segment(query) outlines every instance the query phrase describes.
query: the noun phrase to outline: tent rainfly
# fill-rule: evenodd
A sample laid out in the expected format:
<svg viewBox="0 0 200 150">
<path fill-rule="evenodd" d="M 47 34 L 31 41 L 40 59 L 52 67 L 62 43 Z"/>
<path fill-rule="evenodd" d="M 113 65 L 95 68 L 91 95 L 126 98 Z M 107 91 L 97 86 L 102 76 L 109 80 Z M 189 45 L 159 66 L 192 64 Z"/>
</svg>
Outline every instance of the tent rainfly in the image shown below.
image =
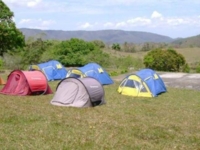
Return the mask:
<svg viewBox="0 0 200 150">
<path fill-rule="evenodd" d="M 90 77 L 80 78 L 76 78 L 70 77 L 60 81 L 57 86 L 56 92 L 51 102 L 52 105 L 62 106 L 71 107 L 92 107 L 100 105 L 105 104 L 104 95 L 104 90 L 102 86 L 96 79 Z"/>
<path fill-rule="evenodd" d="M 88 63 L 88 64 L 82 67 L 80 67 L 76 69 L 74 69 L 68 70 L 67 77 L 83 78 L 86 77 L 92 77 L 96 79 L 103 85 L 107 85 L 112 84 L 114 83 L 112 79 L 111 79 L 109 75 L 106 71 L 106 70 L 102 68 L 99 64 L 93 63 Z"/>
<path fill-rule="evenodd" d="M 38 70 L 42 71 L 45 75 L 48 81 L 61 80 L 65 78 L 67 74 L 67 71 L 65 67 L 59 62 L 55 60 L 50 60 L 50 61 L 43 63 L 42 63 L 35 65 L 31 65 L 29 66 L 29 70 L 33 71 L 34 70 Z"/>
<path fill-rule="evenodd" d="M 167 90 L 165 85 L 162 79 L 161 78 L 154 70 L 150 69 L 142 69 L 135 74 L 131 74 L 126 77 L 122 81 L 118 88 L 118 92 L 123 95 L 126 95 L 136 97 L 155 97 L 162 93 L 166 92 Z"/>
<path fill-rule="evenodd" d="M 44 74 L 40 71 L 28 71 L 14 70 L 8 75 L 8 79 L 6 84 L 5 84 L 3 88 L 0 92 L 1 94 L 14 95 L 33 95 L 48 94 L 52 94 L 52 91 L 49 86 L 46 78 Z"/>
</svg>

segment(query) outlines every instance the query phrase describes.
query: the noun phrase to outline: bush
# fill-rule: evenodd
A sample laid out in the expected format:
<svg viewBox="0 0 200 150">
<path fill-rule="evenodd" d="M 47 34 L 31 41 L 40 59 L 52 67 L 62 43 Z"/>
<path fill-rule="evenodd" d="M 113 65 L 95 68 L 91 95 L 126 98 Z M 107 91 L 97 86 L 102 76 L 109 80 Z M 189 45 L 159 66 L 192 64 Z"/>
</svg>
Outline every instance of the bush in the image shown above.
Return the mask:
<svg viewBox="0 0 200 150">
<path fill-rule="evenodd" d="M 186 64 L 188 63 L 184 64 L 182 69 L 183 71 L 184 72 L 189 73 L 190 72 L 190 68 L 188 64 Z"/>
<path fill-rule="evenodd" d="M 199 62 L 196 68 L 196 72 L 199 73 L 200 73 L 200 64 Z"/>
<path fill-rule="evenodd" d="M 171 49 L 165 50 L 160 49 L 156 49 L 147 53 L 144 58 L 144 61 L 143 61 L 146 68 L 149 68 L 160 71 L 185 71 L 187 70 L 188 72 L 189 67 L 188 65 L 184 66 L 186 63 L 185 58 L 180 54 L 175 51 L 176 50 Z M 183 70 L 184 69 L 186 70 Z"/>
</svg>

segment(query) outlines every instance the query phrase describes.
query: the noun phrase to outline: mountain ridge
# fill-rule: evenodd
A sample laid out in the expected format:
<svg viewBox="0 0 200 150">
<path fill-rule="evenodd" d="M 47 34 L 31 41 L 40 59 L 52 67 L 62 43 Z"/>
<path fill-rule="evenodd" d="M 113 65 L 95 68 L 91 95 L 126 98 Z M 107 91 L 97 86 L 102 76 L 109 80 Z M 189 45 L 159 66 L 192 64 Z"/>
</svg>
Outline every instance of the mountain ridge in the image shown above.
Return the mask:
<svg viewBox="0 0 200 150">
<path fill-rule="evenodd" d="M 119 43 L 121 44 L 125 42 L 132 43 L 138 43 L 136 44 L 148 42 L 161 43 L 170 43 L 174 41 L 174 39 L 170 37 L 154 33 L 139 31 L 134 31 L 116 30 L 112 29 L 108 30 L 100 30 L 92 31 L 80 30 L 74 31 L 54 30 L 45 30 L 37 29 L 23 28 L 18 29 L 23 33 L 26 39 L 30 37 L 42 37 L 43 39 L 50 40 L 68 40 L 72 38 L 77 38 L 82 39 L 86 41 L 100 40 L 106 43 L 110 44 L 115 43 Z"/>
</svg>

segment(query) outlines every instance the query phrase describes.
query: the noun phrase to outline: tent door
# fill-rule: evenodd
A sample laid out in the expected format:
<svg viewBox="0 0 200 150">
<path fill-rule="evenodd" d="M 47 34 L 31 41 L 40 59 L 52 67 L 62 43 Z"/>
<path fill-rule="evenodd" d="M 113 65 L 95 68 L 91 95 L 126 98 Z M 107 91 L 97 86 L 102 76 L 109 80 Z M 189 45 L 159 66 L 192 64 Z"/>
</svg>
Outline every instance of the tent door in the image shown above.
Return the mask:
<svg viewBox="0 0 200 150">
<path fill-rule="evenodd" d="M 51 66 L 43 68 L 43 72 L 44 72 L 48 80 L 48 81 L 53 80 L 54 80 L 54 76 L 58 73 L 57 72 L 54 67 Z"/>
</svg>

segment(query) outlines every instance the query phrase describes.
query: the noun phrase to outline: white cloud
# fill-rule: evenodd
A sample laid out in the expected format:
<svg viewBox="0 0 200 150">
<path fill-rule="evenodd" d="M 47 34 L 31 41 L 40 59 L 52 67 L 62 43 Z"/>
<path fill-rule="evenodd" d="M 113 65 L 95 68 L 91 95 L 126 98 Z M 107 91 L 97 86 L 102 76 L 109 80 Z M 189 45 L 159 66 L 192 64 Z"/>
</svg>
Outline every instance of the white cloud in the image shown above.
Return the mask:
<svg viewBox="0 0 200 150">
<path fill-rule="evenodd" d="M 80 27 L 84 29 L 91 28 L 94 26 L 87 22 L 83 24 L 80 26 Z"/>
<path fill-rule="evenodd" d="M 114 23 L 110 22 L 107 22 L 102 25 L 106 28 L 108 27 L 109 28 L 114 26 Z"/>
<path fill-rule="evenodd" d="M 53 20 L 49 20 L 37 19 L 21 19 L 18 24 L 23 27 L 25 26 L 28 27 L 26 26 L 31 27 L 45 29 L 51 27 L 51 25 L 53 25 L 57 23 Z"/>
<path fill-rule="evenodd" d="M 39 3 L 40 5 L 41 0 L 31 0 L 33 1 L 28 1 L 27 4 L 28 7 L 34 7 L 38 5 Z"/>
<path fill-rule="evenodd" d="M 151 20 L 146 18 L 138 17 L 135 18 L 127 20 L 127 23 L 131 25 L 140 26 L 148 25 L 151 24 Z"/>
<path fill-rule="evenodd" d="M 13 6 L 29 7 L 35 7 L 39 5 L 42 1 L 43 0 L 2 0 L 7 4 Z"/>
<path fill-rule="evenodd" d="M 118 22 L 118 24 L 117 22 L 115 26 L 118 28 L 123 27 L 125 27 L 127 25 L 126 22 Z"/>
<path fill-rule="evenodd" d="M 23 19 L 18 23 L 21 24 L 25 24 L 31 22 L 31 19 Z"/>
<path fill-rule="evenodd" d="M 162 14 L 158 13 L 160 12 L 154 11 L 151 16 L 151 18 L 162 18 Z"/>
</svg>

